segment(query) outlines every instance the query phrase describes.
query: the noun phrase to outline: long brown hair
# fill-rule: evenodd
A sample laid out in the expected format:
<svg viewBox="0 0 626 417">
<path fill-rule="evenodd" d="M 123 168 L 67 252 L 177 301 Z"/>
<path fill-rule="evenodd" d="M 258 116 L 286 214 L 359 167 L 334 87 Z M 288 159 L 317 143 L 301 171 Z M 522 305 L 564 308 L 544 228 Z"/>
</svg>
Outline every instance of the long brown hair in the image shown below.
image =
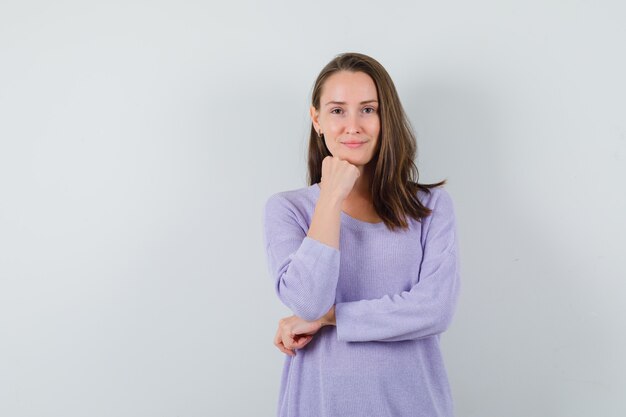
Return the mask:
<svg viewBox="0 0 626 417">
<path fill-rule="evenodd" d="M 417 195 L 418 189 L 430 193 L 430 189 L 445 184 L 446 180 L 433 184 L 418 184 L 419 173 L 414 161 L 417 149 L 415 135 L 402 106 L 391 77 L 380 63 L 366 55 L 358 53 L 344 53 L 337 56 L 322 69 L 315 82 L 312 94 L 312 104 L 318 111 L 320 107 L 320 98 L 323 86 L 329 76 L 339 71 L 363 72 L 371 77 L 376 86 L 378 96 L 381 130 L 376 153 L 368 165 L 373 175 L 370 190 L 374 207 L 378 215 L 390 230 L 408 228 L 407 216 L 419 221 L 432 212 L 420 202 Z M 321 181 L 323 159 L 331 154 L 311 123 L 308 156 L 308 183 L 312 185 Z"/>
</svg>

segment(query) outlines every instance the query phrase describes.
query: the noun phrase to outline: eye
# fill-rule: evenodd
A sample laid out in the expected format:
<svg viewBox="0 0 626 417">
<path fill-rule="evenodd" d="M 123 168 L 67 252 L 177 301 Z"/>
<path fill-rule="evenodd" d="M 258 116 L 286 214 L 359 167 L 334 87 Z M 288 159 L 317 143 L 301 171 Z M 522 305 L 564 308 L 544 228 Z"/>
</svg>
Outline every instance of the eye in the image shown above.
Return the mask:
<svg viewBox="0 0 626 417">
<path fill-rule="evenodd" d="M 332 114 L 340 114 L 342 113 L 342 109 L 340 108 L 334 108 L 329 112 Z"/>
<path fill-rule="evenodd" d="M 364 112 L 368 114 L 375 113 L 376 111 L 376 109 L 372 107 L 367 107 L 363 109 L 363 113 Z"/>
</svg>

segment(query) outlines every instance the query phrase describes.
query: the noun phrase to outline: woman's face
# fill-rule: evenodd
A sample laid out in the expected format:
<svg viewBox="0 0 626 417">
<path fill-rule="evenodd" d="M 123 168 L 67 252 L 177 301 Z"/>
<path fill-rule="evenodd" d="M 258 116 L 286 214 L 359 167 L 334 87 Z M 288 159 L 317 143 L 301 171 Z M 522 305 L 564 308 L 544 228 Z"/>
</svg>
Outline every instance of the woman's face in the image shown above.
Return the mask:
<svg viewBox="0 0 626 417">
<path fill-rule="evenodd" d="M 361 168 L 371 161 L 375 153 L 380 131 L 379 105 L 376 87 L 371 77 L 362 72 L 339 71 L 328 77 L 322 87 L 320 101 L 320 109 L 311 106 L 310 112 L 313 124 L 318 133 L 323 133 L 326 146 L 332 155 L 346 161 Z"/>
</svg>

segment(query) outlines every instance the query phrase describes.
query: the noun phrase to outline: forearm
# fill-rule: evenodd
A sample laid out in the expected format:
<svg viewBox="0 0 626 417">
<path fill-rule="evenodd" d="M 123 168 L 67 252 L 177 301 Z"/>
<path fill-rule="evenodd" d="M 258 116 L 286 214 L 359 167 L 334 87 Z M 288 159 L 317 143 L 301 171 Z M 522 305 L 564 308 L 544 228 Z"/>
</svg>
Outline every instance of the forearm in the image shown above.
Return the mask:
<svg viewBox="0 0 626 417">
<path fill-rule="evenodd" d="M 322 191 L 318 200 L 312 217 L 311 224 L 308 231 L 307 236 L 334 248 L 339 249 L 339 244 L 341 217 L 342 199 L 335 196 L 327 194 Z"/>
<path fill-rule="evenodd" d="M 396 341 L 420 339 L 442 333 L 448 328 L 453 318 L 460 290 L 460 278 L 459 259 L 455 252 L 438 255 L 432 262 L 421 265 L 424 277 L 408 291 L 385 295 L 381 298 L 335 303 L 333 314 L 337 328 L 337 338 L 341 341 L 359 342 L 366 341 Z"/>
</svg>

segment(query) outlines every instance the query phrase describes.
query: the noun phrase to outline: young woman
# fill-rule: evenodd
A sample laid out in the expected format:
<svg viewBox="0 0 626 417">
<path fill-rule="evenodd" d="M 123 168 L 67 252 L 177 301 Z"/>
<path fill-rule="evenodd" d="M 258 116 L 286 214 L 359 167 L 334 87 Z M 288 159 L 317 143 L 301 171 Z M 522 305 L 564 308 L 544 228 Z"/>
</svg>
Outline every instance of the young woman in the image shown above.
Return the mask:
<svg viewBox="0 0 626 417">
<path fill-rule="evenodd" d="M 459 268 L 457 235 L 452 199 L 442 187 L 445 181 L 435 184 L 418 184 L 418 172 L 414 162 L 416 141 L 392 81 L 387 72 L 377 61 L 363 54 L 346 53 L 336 57 L 323 68 L 314 85 L 310 112 L 312 121 L 308 157 L 309 187 L 273 194 L 267 201 L 264 211 L 264 235 L 269 267 L 278 298 L 295 314 L 280 320 L 274 343 L 286 355 L 278 403 L 278 417 L 418 416 L 427 417 L 453 416 L 453 403 L 439 344 L 439 336 L 451 324 L 459 293 Z"/>
</svg>

